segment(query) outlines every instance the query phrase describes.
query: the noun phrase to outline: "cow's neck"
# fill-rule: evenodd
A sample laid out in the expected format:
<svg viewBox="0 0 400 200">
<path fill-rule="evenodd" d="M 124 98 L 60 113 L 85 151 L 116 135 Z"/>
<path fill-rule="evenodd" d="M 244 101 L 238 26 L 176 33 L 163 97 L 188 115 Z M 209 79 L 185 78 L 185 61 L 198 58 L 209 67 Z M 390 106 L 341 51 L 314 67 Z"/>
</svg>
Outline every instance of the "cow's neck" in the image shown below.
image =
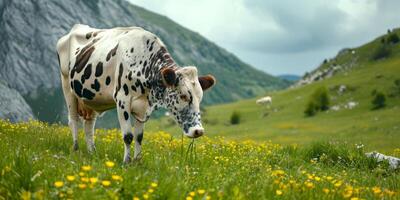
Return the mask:
<svg viewBox="0 0 400 200">
<path fill-rule="evenodd" d="M 147 88 L 149 89 L 148 96 L 147 95 L 148 99 L 149 108 L 147 112 L 147 116 L 149 116 L 153 110 L 155 110 L 159 108 L 160 107 L 167 108 L 167 105 L 165 101 L 165 98 L 167 94 L 168 90 L 164 84 L 162 80 L 162 76 L 161 73 L 162 69 L 169 67 L 178 68 L 178 67 L 170 55 L 166 50 L 163 46 L 153 58 L 152 60 L 152 64 L 149 66 L 153 68 L 152 70 L 158 72 L 151 76 L 148 81 Z"/>
</svg>

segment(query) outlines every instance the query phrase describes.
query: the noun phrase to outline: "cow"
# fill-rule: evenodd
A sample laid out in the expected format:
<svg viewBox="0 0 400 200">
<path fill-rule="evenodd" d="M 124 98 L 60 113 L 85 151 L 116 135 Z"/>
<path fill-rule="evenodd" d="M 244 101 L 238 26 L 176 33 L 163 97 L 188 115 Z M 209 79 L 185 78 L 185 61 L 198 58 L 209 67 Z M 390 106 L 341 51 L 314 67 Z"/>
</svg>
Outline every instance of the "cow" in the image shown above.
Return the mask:
<svg viewBox="0 0 400 200">
<path fill-rule="evenodd" d="M 68 124 L 72 132 L 73 144 L 73 149 L 78 151 L 78 121 L 83 118 L 87 148 L 89 152 L 95 151 L 93 135 L 96 118 L 102 113 L 113 108 L 117 108 L 118 118 L 124 143 L 124 163 L 131 163 L 130 146 L 135 139 L 134 159 L 140 159 L 144 125 L 153 111 L 161 107 L 166 108 L 180 126 L 187 137 L 194 138 L 201 137 L 205 133 L 201 123 L 200 108 L 200 103 L 203 97 L 203 92 L 215 85 L 216 80 L 212 75 L 198 76 L 197 68 L 193 66 L 179 67 L 167 50 L 163 42 L 154 34 L 139 27 L 119 27 L 108 29 L 97 29 L 84 25 L 78 24 L 73 26 L 69 33 L 61 37 L 57 43 L 57 51 L 61 72 L 61 78 L 62 88 L 68 111 Z M 131 122 L 135 122 L 133 134 Z"/>
<path fill-rule="evenodd" d="M 270 96 L 267 96 L 263 97 L 257 100 L 256 103 L 256 104 L 261 105 L 268 105 L 272 103 L 272 98 Z"/>
</svg>

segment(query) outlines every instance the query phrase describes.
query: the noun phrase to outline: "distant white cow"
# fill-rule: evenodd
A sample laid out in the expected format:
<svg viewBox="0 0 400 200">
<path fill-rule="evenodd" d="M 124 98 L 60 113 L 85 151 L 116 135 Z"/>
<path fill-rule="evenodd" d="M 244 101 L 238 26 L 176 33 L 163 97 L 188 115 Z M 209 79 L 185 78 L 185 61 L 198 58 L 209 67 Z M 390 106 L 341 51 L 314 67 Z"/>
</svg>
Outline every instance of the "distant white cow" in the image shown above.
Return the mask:
<svg viewBox="0 0 400 200">
<path fill-rule="evenodd" d="M 272 98 L 270 96 L 267 96 L 263 97 L 257 100 L 256 103 L 256 104 L 261 105 L 268 105 L 272 103 Z"/>
</svg>

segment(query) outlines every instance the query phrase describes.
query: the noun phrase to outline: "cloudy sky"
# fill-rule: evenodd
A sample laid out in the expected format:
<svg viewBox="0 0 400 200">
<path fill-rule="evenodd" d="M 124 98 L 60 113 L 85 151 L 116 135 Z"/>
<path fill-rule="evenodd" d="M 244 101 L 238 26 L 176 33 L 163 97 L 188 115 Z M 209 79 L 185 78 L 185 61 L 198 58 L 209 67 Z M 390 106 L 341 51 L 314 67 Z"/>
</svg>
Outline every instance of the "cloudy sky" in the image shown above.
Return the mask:
<svg viewBox="0 0 400 200">
<path fill-rule="evenodd" d="M 189 0 L 130 0 L 132 3 L 168 17 L 182 25 L 201 34 L 236 55 L 244 61 L 258 68 L 274 75 L 285 74 L 296 74 L 300 75 L 315 68 L 323 59 L 335 56 L 338 51 L 345 47 L 355 47 L 369 41 L 386 32 L 388 28 L 400 27 L 400 0 L 294 0 Z"/>
</svg>

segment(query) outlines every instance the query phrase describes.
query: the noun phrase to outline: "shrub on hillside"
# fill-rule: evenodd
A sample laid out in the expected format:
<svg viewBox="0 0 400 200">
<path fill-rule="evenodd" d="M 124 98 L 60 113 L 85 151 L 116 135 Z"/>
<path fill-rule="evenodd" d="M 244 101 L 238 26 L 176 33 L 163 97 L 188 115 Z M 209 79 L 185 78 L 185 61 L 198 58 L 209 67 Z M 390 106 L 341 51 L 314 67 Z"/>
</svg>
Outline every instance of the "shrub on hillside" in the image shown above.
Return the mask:
<svg viewBox="0 0 400 200">
<path fill-rule="evenodd" d="M 235 111 L 231 114 L 230 121 L 230 123 L 233 125 L 239 124 L 241 120 L 241 114 L 239 112 Z"/>
<path fill-rule="evenodd" d="M 392 86 L 391 91 L 389 95 L 389 97 L 399 97 L 400 95 L 400 79 L 396 79 L 394 82 L 394 86 Z"/>
<path fill-rule="evenodd" d="M 387 41 L 389 43 L 395 44 L 398 43 L 400 41 L 399 37 L 396 33 L 392 33 L 388 36 Z"/>
<path fill-rule="evenodd" d="M 312 95 L 311 96 L 309 101 L 306 106 L 306 108 L 304 112 L 307 116 L 311 116 L 315 115 L 318 111 L 325 111 L 329 109 L 330 101 L 328 91 L 326 88 L 327 87 L 321 87 L 317 89 L 316 89 Z"/>
<path fill-rule="evenodd" d="M 373 52 L 372 56 L 372 60 L 377 60 L 388 57 L 391 53 L 391 51 L 389 47 L 387 46 L 389 45 L 382 44 L 384 45 L 381 45 Z"/>
<path fill-rule="evenodd" d="M 310 116 L 308 117 L 314 116 L 317 112 L 318 110 L 316 105 L 313 101 L 309 101 L 304 112 L 306 116 Z"/>
<path fill-rule="evenodd" d="M 386 96 L 381 92 L 377 91 L 373 96 L 373 99 L 371 103 L 372 103 L 373 107 L 372 109 L 378 109 L 382 108 L 386 106 Z"/>
</svg>

